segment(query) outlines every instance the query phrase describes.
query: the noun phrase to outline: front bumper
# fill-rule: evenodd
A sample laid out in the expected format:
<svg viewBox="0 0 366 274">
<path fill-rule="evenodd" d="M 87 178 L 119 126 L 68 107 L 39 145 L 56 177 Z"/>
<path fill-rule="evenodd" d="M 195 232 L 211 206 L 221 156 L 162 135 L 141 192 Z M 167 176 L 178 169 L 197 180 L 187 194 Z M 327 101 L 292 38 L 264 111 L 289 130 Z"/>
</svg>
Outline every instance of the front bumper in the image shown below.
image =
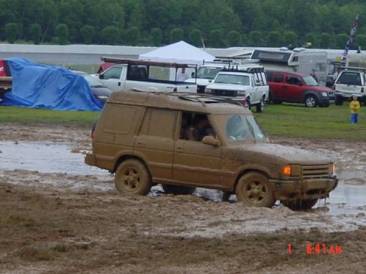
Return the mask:
<svg viewBox="0 0 366 274">
<path fill-rule="evenodd" d="M 334 189 L 335 189 L 338 183 L 338 179 L 335 177 L 331 177 L 329 178 L 312 178 L 300 179 L 302 178 L 294 179 L 274 179 L 270 180 L 274 187 L 275 196 L 277 200 L 314 199 L 319 199 L 329 197 L 329 193 Z"/>
<path fill-rule="evenodd" d="M 96 165 L 96 160 L 93 154 L 89 153 L 87 153 L 85 157 L 85 162 L 87 165 L 94 166 Z"/>
</svg>

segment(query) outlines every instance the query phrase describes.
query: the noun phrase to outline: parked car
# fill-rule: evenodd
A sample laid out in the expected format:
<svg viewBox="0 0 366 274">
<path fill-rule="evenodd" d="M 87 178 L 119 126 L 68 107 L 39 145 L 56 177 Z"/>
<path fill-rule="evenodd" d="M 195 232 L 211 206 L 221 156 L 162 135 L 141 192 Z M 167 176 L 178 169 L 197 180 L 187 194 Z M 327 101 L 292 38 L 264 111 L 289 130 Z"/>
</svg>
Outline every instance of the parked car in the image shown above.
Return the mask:
<svg viewBox="0 0 366 274">
<path fill-rule="evenodd" d="M 328 107 L 330 103 L 330 98 L 333 94 L 333 90 L 329 88 L 325 87 L 319 85 L 315 79 L 311 75 L 306 76 L 302 74 L 298 73 L 277 71 L 266 71 L 267 80 L 269 84 L 270 92 L 270 101 L 274 103 L 290 102 L 291 103 L 304 103 L 306 107 L 314 107 L 318 106 L 323 107 Z"/>
<path fill-rule="evenodd" d="M 81 76 L 86 80 L 90 87 L 94 96 L 103 102 L 104 102 L 111 96 L 112 92 L 113 91 L 108 88 L 100 81 L 96 78 L 84 72 L 78 71 L 72 71 L 75 73 Z"/>
<path fill-rule="evenodd" d="M 366 81 L 365 70 L 361 69 L 353 68 L 349 68 L 351 69 L 344 70 L 340 72 L 335 82 L 334 88 L 335 90 L 335 105 L 342 105 L 344 100 L 348 100 L 353 96 L 357 96 L 360 100 L 366 104 Z"/>
<path fill-rule="evenodd" d="M 108 170 L 115 174 L 115 185 L 120 194 L 147 195 L 154 184 L 161 184 L 167 193 L 186 194 L 193 193 L 195 186 L 222 190 L 227 194 L 235 193 L 239 201 L 249 206 L 272 207 L 277 199 L 291 209 L 308 209 L 314 206 L 318 199 L 327 197 L 337 184 L 333 161 L 321 155 L 299 149 L 269 143 L 249 110 L 240 106 L 196 94 L 191 95 L 175 94 L 158 94 L 127 91 L 123 93 L 113 93 L 103 110 L 92 135 L 92 153 L 88 153 L 84 159 L 87 164 Z"/>
<path fill-rule="evenodd" d="M 256 77 L 257 72 L 245 70 L 234 70 L 230 69 L 228 70 L 223 70 L 218 73 L 215 78 L 207 87 L 205 93 L 217 96 L 229 97 L 230 99 L 242 102 L 245 101 L 249 108 L 255 106 L 257 112 L 262 112 L 264 109 L 264 104 L 268 95 L 268 87 L 264 83 L 259 81 Z M 262 72 L 258 72 L 260 74 Z"/>
</svg>

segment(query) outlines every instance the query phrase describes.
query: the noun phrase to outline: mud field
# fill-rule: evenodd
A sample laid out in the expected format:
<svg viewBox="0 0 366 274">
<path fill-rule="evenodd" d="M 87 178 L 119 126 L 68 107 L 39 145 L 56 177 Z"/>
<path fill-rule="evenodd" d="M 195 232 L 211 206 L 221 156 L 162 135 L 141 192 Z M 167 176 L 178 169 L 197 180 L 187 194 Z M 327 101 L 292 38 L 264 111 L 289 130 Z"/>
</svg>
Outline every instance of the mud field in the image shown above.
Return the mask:
<svg viewBox="0 0 366 274">
<path fill-rule="evenodd" d="M 277 139 L 272 142 L 291 145 L 317 151 L 335 158 L 340 183 L 329 199 L 320 201 L 313 210 L 305 212 L 294 212 L 277 204 L 273 209 L 257 208 L 246 208 L 232 199 L 230 203 L 220 201 L 221 193 L 217 191 L 198 189 L 193 196 L 174 196 L 164 194 L 159 187 L 155 187 L 148 197 L 125 197 L 118 194 L 114 189 L 112 176 L 106 172 L 83 164 L 83 153 L 90 148 L 89 129 L 57 126 L 1 125 L 0 144 L 0 273 L 231 273 L 366 273 L 366 143 L 349 143 L 338 141 L 318 141 Z M 315 246 L 318 242 L 322 247 L 318 255 Z M 332 247 L 338 247 L 338 254 L 334 254 Z"/>
</svg>

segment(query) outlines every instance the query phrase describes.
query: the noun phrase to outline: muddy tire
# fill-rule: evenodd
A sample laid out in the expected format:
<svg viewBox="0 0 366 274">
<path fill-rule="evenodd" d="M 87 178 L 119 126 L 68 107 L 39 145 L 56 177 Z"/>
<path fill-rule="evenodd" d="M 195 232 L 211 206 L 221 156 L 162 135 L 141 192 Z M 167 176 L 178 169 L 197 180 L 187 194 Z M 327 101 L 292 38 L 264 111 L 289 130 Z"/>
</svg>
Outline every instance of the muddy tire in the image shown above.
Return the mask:
<svg viewBox="0 0 366 274">
<path fill-rule="evenodd" d="M 180 195 L 189 195 L 194 193 L 195 189 L 194 187 L 180 186 L 170 185 L 162 184 L 162 187 L 165 193 L 169 194 Z"/>
<path fill-rule="evenodd" d="M 120 193 L 126 194 L 139 195 L 145 195 L 149 193 L 152 183 L 151 177 L 149 172 L 145 166 L 141 161 L 134 159 L 129 159 L 122 162 L 118 167 L 115 174 L 115 185 L 117 189 Z"/>
<path fill-rule="evenodd" d="M 238 201 L 243 202 L 246 206 L 259 207 L 270 207 L 270 208 L 274 205 L 275 201 L 273 194 L 272 188 L 269 182 L 267 177 L 259 173 L 255 172 L 250 172 L 245 174 L 239 178 L 236 188 L 236 194 Z"/>
<path fill-rule="evenodd" d="M 281 201 L 281 203 L 292 210 L 296 211 L 299 210 L 308 210 L 310 209 L 317 203 L 318 199 L 309 199 L 305 200 L 301 200 L 285 201 Z"/>
</svg>

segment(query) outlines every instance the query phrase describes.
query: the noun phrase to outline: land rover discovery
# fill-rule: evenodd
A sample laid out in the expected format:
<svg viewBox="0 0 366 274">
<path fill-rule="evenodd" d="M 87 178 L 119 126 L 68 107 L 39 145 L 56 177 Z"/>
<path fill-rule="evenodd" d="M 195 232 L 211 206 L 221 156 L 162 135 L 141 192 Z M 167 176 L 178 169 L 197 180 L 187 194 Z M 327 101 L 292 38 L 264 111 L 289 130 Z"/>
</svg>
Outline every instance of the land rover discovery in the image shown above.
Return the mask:
<svg viewBox="0 0 366 274">
<path fill-rule="evenodd" d="M 286 146 L 270 144 L 248 109 L 234 103 L 222 102 L 218 99 L 196 95 L 163 94 L 135 92 L 113 93 L 107 102 L 96 126 L 92 143 L 92 153 L 87 154 L 85 160 L 87 164 L 105 169 L 115 173 L 115 186 L 122 194 L 133 194 L 146 195 L 154 184 L 161 184 L 167 193 L 192 193 L 195 187 L 218 189 L 230 194 L 236 194 L 238 200 L 249 206 L 272 207 L 277 199 L 292 209 L 310 209 L 319 199 L 327 197 L 338 183 L 334 171 L 334 163 L 330 160 L 314 153 Z"/>
</svg>

